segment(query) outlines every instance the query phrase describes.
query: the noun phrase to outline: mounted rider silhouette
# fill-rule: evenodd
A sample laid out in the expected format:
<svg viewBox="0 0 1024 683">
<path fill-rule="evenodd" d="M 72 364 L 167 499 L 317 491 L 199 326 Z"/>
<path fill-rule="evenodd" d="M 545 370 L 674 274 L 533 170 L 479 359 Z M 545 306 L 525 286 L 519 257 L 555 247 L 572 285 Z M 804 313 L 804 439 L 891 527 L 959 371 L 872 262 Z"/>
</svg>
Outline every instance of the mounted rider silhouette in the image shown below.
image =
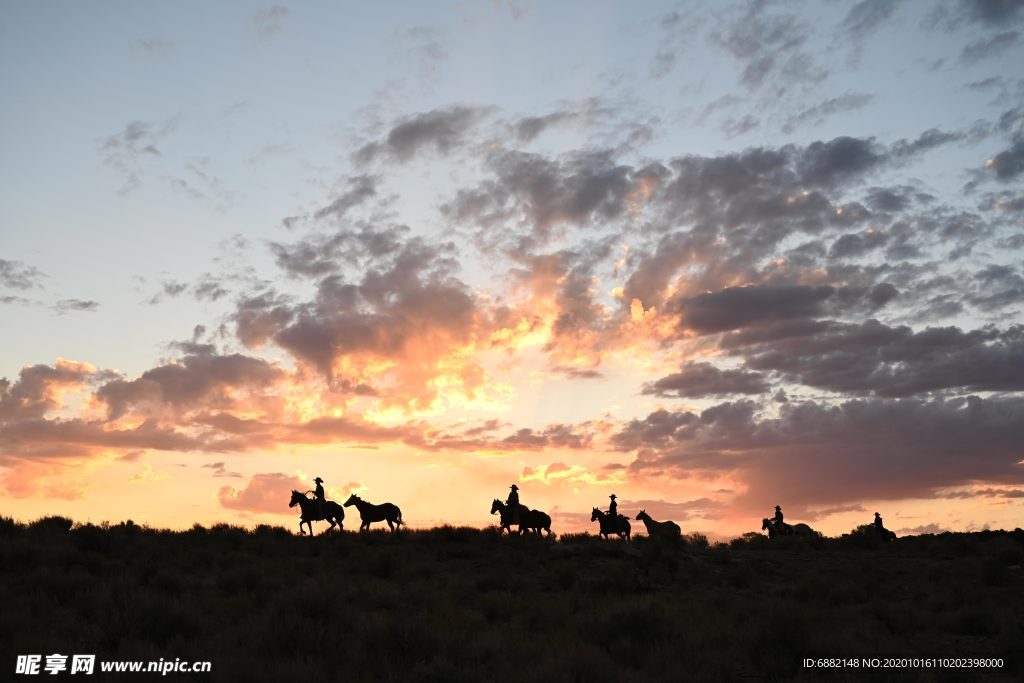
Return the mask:
<svg viewBox="0 0 1024 683">
<path fill-rule="evenodd" d="M 319 476 L 314 479 L 316 486 L 314 492 L 315 499 L 318 503 L 318 512 L 322 517 L 324 514 L 324 507 L 326 502 L 325 491 L 323 485 L 323 481 Z"/>
<path fill-rule="evenodd" d="M 774 522 L 781 531 L 784 525 L 784 516 L 780 505 L 776 505 L 774 517 L 772 518 Z"/>
<path fill-rule="evenodd" d="M 885 531 L 882 518 L 878 512 L 874 512 L 874 520 L 873 524 L 875 529 L 880 533 Z"/>
<path fill-rule="evenodd" d="M 617 504 L 616 500 L 617 496 L 615 494 L 611 494 L 610 497 L 611 501 L 609 505 L 609 509 L 608 512 L 611 520 L 618 520 Z"/>
<path fill-rule="evenodd" d="M 518 486 L 514 484 L 510 486 L 510 491 L 506 503 L 512 513 L 512 524 L 520 525 L 520 515 L 521 505 L 519 499 Z"/>
</svg>

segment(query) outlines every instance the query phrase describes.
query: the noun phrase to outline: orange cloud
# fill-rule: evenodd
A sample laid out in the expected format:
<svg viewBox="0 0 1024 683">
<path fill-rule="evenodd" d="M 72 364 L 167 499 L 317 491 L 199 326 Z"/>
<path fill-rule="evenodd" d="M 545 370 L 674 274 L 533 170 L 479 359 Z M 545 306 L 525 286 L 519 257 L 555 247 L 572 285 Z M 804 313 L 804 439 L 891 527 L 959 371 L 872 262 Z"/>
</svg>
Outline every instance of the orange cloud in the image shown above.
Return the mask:
<svg viewBox="0 0 1024 683">
<path fill-rule="evenodd" d="M 297 476 L 280 473 L 254 474 L 244 488 L 236 489 L 231 486 L 225 486 L 218 489 L 217 497 L 222 507 L 230 509 L 244 511 L 277 514 L 291 514 L 287 507 L 292 489 L 302 491 L 307 488 Z"/>
</svg>

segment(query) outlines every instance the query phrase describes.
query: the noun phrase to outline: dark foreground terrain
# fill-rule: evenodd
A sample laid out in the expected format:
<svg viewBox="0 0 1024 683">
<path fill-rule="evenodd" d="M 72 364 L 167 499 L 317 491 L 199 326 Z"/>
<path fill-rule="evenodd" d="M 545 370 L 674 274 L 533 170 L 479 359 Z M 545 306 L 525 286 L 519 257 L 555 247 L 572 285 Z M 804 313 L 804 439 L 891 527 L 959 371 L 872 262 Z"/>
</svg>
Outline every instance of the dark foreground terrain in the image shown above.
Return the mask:
<svg viewBox="0 0 1024 683">
<path fill-rule="evenodd" d="M 640 537 L 629 544 L 572 534 L 557 540 L 502 537 L 489 530 L 446 527 L 425 531 L 297 537 L 280 528 L 197 527 L 187 532 L 158 531 L 129 524 L 99 527 L 53 517 L 25 526 L 0 517 L 0 680 L 13 679 L 17 653 L 96 653 L 97 659 L 212 660 L 212 674 L 168 675 L 167 679 L 233 681 L 601 681 L 781 679 L 878 680 L 1022 680 L 1024 631 L 1024 531 L 917 536 L 880 546 L 870 535 L 806 541 L 749 536 L 714 548 L 697 535 L 674 547 Z M 1002 670 L 806 671 L 803 657 L 1003 657 Z M 103 680 L 99 671 L 91 677 L 41 674 L 23 680 Z M 108 680 L 157 680 L 160 674 L 110 674 Z"/>
</svg>

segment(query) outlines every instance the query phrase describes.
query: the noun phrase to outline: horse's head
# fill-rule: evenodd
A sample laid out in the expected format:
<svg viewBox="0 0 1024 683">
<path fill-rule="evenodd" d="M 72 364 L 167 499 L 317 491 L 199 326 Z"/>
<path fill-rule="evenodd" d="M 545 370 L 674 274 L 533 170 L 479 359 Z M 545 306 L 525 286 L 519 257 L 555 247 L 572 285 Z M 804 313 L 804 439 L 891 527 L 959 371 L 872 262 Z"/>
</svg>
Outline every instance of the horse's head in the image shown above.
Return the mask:
<svg viewBox="0 0 1024 683">
<path fill-rule="evenodd" d="M 762 522 L 762 530 L 767 530 L 773 528 L 772 526 L 772 522 L 769 518 L 764 518 Z"/>
<path fill-rule="evenodd" d="M 289 503 L 289 507 L 294 507 L 301 502 L 304 497 L 301 493 L 295 490 L 292 490 L 291 498 Z"/>
<path fill-rule="evenodd" d="M 649 518 L 649 517 L 645 511 L 646 510 L 641 510 L 638 514 L 635 519 L 638 520 L 643 520 L 646 518 L 650 519 Z"/>
<path fill-rule="evenodd" d="M 594 507 L 592 511 L 592 514 L 591 521 L 596 521 L 600 519 L 602 515 L 600 510 L 596 507 Z"/>
<path fill-rule="evenodd" d="M 502 506 L 500 499 L 493 499 L 492 506 L 490 512 L 492 515 L 501 510 Z"/>
<path fill-rule="evenodd" d="M 352 506 L 358 502 L 361 502 L 361 499 L 357 495 L 353 493 L 343 505 L 346 507 Z"/>
</svg>

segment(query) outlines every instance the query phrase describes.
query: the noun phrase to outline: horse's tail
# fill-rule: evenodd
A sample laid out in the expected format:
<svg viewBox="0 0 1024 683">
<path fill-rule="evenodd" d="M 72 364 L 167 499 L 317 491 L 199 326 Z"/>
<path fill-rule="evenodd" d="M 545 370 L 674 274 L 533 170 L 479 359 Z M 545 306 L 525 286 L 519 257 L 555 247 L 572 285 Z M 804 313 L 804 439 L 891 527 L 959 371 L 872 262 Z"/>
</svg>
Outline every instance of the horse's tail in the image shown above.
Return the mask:
<svg viewBox="0 0 1024 683">
<path fill-rule="evenodd" d="M 397 520 L 396 518 L 395 523 L 399 525 L 403 525 L 405 524 L 403 519 L 402 518 L 402 513 L 400 509 L 396 505 L 397 516 Z"/>
</svg>

